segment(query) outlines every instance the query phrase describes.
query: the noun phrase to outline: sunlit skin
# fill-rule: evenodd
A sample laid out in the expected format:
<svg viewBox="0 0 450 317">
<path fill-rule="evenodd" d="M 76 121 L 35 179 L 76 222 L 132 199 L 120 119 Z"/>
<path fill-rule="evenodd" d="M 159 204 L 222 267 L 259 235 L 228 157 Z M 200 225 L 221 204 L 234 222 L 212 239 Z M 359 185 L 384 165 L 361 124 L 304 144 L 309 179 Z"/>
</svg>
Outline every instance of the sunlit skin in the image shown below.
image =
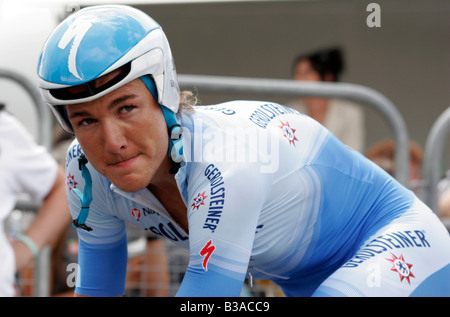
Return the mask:
<svg viewBox="0 0 450 317">
<path fill-rule="evenodd" d="M 186 207 L 179 194 L 174 176 L 168 172 L 171 164 L 168 154 L 168 137 L 167 126 L 161 108 L 139 78 L 98 99 L 89 102 L 72 105 L 66 107 L 69 118 L 76 136 L 90 164 L 101 174 L 123 191 L 132 192 L 147 188 L 155 195 L 179 224 L 187 231 Z"/>
</svg>

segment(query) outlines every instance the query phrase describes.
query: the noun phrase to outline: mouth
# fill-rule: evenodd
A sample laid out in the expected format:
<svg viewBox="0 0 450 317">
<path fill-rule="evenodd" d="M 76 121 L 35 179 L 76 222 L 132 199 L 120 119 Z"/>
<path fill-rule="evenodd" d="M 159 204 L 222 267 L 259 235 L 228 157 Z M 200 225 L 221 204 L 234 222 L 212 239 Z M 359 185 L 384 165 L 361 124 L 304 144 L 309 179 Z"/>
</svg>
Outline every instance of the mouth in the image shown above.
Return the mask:
<svg viewBox="0 0 450 317">
<path fill-rule="evenodd" d="M 139 155 L 138 153 L 138 155 L 128 158 L 124 159 L 120 159 L 112 161 L 107 163 L 108 165 L 109 166 L 117 168 L 125 168 L 130 166 L 138 159 Z"/>
</svg>

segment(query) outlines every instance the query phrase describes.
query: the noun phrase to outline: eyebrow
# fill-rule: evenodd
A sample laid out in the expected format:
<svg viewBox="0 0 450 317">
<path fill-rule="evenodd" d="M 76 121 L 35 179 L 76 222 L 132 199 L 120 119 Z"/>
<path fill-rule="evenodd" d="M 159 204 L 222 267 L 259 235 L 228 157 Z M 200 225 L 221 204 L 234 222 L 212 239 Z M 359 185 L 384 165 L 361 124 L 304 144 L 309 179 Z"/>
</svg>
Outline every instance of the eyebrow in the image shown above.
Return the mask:
<svg viewBox="0 0 450 317">
<path fill-rule="evenodd" d="M 111 103 L 108 108 L 109 109 L 111 109 L 120 104 L 128 100 L 128 99 L 132 99 L 138 96 L 135 94 L 129 94 L 131 95 L 126 95 L 118 98 L 111 102 Z"/>
<path fill-rule="evenodd" d="M 110 110 L 117 106 L 118 105 L 130 99 L 137 97 L 137 95 L 135 94 L 132 94 L 128 95 L 122 96 L 116 99 L 111 102 L 107 109 Z M 84 117 L 92 115 L 87 111 L 82 110 L 73 113 L 69 115 L 69 119 L 72 119 L 78 117 Z"/>
</svg>

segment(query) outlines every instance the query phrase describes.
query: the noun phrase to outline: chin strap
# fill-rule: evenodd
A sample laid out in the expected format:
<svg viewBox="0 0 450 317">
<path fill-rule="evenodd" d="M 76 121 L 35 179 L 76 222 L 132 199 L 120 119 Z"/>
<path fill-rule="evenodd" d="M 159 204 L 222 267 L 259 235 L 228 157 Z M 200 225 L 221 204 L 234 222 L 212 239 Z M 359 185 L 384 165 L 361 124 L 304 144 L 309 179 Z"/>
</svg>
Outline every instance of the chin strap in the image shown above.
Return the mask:
<svg viewBox="0 0 450 317">
<path fill-rule="evenodd" d="M 181 137 L 182 133 L 182 128 L 177 119 L 176 114 L 167 108 L 163 106 L 161 106 L 168 128 L 169 140 L 169 156 L 172 161 L 172 167 L 168 170 L 172 175 L 177 173 L 181 163 L 183 154 L 183 149 Z"/>
<path fill-rule="evenodd" d="M 85 222 L 88 216 L 89 212 L 90 204 L 92 200 L 92 181 L 90 173 L 86 165 L 88 161 L 84 154 L 81 154 L 78 160 L 79 162 L 79 167 L 82 172 L 82 176 L 85 182 L 84 190 L 82 194 L 77 188 L 72 188 L 72 191 L 79 197 L 81 204 L 81 209 L 79 214 L 77 218 L 73 220 L 73 227 L 83 229 L 91 232 L 92 228 L 86 225 Z"/>
<path fill-rule="evenodd" d="M 181 126 L 175 113 L 169 109 L 162 105 L 160 105 L 168 128 L 169 140 L 169 150 L 168 154 L 172 161 L 172 165 L 169 171 L 172 175 L 177 173 L 181 163 L 183 155 L 183 149 L 181 137 L 183 130 Z M 149 90 L 152 95 L 157 102 L 158 100 L 158 95 L 156 86 L 153 80 L 148 76 L 142 76 L 141 79 Z"/>
</svg>

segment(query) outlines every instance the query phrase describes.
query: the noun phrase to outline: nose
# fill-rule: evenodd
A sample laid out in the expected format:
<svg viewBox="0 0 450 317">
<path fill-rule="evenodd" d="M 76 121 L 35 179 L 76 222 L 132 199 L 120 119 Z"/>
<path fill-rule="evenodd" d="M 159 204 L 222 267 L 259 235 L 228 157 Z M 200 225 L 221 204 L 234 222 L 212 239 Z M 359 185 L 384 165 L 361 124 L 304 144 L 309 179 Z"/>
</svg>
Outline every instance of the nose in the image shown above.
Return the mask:
<svg viewBox="0 0 450 317">
<path fill-rule="evenodd" d="M 117 123 L 112 120 L 107 120 L 102 123 L 102 129 L 104 144 L 104 148 L 106 152 L 113 153 L 118 153 L 127 147 L 127 139 L 125 133 L 124 128 Z"/>
</svg>

